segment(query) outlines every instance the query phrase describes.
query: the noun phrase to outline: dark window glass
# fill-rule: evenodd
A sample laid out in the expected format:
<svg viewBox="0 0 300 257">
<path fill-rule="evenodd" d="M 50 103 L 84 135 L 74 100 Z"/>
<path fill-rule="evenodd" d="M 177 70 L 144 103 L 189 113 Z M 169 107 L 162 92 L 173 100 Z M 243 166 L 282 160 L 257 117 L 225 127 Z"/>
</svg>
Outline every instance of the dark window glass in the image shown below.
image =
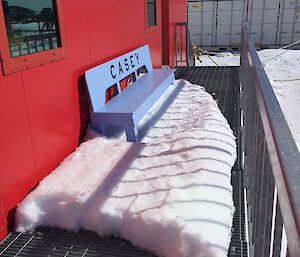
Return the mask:
<svg viewBox="0 0 300 257">
<path fill-rule="evenodd" d="M 148 27 L 156 26 L 156 0 L 147 0 L 147 23 Z"/>
<path fill-rule="evenodd" d="M 59 34 L 57 14 L 55 1 L 51 0 L 2 0 L 4 15 L 10 50 L 11 57 L 15 57 L 28 54 L 61 47 L 61 44 Z"/>
</svg>

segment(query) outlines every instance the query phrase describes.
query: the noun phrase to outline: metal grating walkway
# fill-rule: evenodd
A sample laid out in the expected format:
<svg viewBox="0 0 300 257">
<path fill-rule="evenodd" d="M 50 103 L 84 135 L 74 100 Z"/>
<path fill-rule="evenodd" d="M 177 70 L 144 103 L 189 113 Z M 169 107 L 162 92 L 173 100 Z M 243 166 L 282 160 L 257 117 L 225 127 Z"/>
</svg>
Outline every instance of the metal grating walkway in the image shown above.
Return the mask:
<svg viewBox="0 0 300 257">
<path fill-rule="evenodd" d="M 81 231 L 78 233 L 74 233 L 63 230 L 47 228 L 40 228 L 34 233 L 12 233 L 4 240 L 0 246 L 0 255 L 10 257 L 14 256 L 25 257 L 41 257 L 45 256 L 58 257 L 68 256 L 71 257 L 94 257 L 98 256 L 113 257 L 148 257 L 155 256 L 150 253 L 139 249 L 128 242 L 119 238 L 109 237 L 99 237 L 94 233 L 86 231 Z"/>
<path fill-rule="evenodd" d="M 40 228 L 33 233 L 19 233 L 11 232 L 0 244 L 0 255 L 8 257 L 16 256 L 23 257 L 42 257 L 46 256 L 57 257 L 62 256 L 77 257 L 81 256 L 90 257 L 146 257 L 155 256 L 150 253 L 139 249 L 132 245 L 128 242 L 119 238 L 109 237 L 99 237 L 94 233 L 86 231 L 81 231 L 78 233 L 74 233 L 63 230 L 48 228 Z M 239 142 L 239 121 L 238 75 L 239 69 L 236 67 L 179 67 L 176 72 L 176 78 L 183 78 L 188 80 L 192 83 L 203 85 L 206 89 L 218 102 L 220 108 L 227 119 L 235 134 Z M 236 209 L 233 222 L 232 237 L 228 257 L 242 257 L 247 256 L 247 250 L 245 240 L 243 181 L 243 174 L 239 164 L 240 160 L 235 163 L 232 173 L 233 196 Z M 240 144 L 238 143 L 238 149 Z"/>
</svg>

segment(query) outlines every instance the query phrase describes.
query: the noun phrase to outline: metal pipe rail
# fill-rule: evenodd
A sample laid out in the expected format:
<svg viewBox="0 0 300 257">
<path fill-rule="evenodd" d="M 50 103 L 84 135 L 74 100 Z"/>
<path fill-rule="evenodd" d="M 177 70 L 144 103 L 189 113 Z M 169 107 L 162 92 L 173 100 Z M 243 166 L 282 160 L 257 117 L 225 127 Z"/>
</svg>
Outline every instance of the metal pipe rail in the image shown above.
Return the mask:
<svg viewBox="0 0 300 257">
<path fill-rule="evenodd" d="M 180 23 L 175 23 L 174 35 L 175 49 L 175 65 L 176 67 L 181 66 L 195 66 L 195 59 L 193 53 L 193 48 L 192 44 L 188 27 L 186 22 L 178 22 Z"/>
<path fill-rule="evenodd" d="M 300 155 L 287 123 L 256 51 L 248 30 L 247 25 L 242 28 L 241 49 L 241 73 L 242 95 L 242 107 L 244 114 L 245 127 L 244 134 L 244 146 L 245 162 L 244 166 L 245 174 L 245 184 L 247 192 L 249 228 L 250 256 L 258 257 L 279 256 L 287 250 L 286 255 L 290 257 L 300 257 Z M 285 228 L 287 239 L 287 247 L 282 243 L 283 227 Z"/>
</svg>

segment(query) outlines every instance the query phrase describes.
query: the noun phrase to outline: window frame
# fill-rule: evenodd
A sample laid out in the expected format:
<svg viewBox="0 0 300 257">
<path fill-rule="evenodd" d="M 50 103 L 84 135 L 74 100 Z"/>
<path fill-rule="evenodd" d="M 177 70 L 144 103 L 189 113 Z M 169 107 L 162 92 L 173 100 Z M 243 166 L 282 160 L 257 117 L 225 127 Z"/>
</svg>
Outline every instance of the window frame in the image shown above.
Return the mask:
<svg viewBox="0 0 300 257">
<path fill-rule="evenodd" d="M 158 14 L 157 16 L 158 12 L 158 7 L 157 9 L 158 4 L 158 0 L 155 0 L 155 19 L 156 25 L 148 27 L 148 15 L 147 0 L 145 0 L 145 21 L 146 33 L 154 31 L 157 31 L 158 29 L 158 18 L 157 20 Z"/>
<path fill-rule="evenodd" d="M 3 8 L 2 0 L 0 0 L 0 59 L 3 71 L 3 75 L 9 75 L 18 72 L 45 64 L 60 60 L 66 58 L 66 47 L 67 49 L 65 34 L 64 30 L 65 24 L 63 20 L 62 10 L 62 6 L 63 2 L 59 0 L 53 0 L 57 13 L 58 31 L 60 38 L 61 46 L 57 48 L 42 51 L 19 56 L 15 57 L 11 57 L 9 44 L 5 22 Z"/>
</svg>

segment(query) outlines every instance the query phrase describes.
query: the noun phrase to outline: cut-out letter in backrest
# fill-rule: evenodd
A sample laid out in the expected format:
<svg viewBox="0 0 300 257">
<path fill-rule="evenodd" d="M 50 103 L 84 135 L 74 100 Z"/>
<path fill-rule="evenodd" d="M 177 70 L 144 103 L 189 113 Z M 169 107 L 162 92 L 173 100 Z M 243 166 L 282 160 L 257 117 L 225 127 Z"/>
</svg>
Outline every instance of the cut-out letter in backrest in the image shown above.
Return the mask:
<svg viewBox="0 0 300 257">
<path fill-rule="evenodd" d="M 119 93 L 118 90 L 117 84 L 114 84 L 114 85 L 108 88 L 107 87 L 105 101 L 106 103 Z"/>
<path fill-rule="evenodd" d="M 122 91 L 128 86 L 135 82 L 136 80 L 136 76 L 134 71 L 133 73 L 126 77 L 120 81 L 120 87 Z"/>
<path fill-rule="evenodd" d="M 123 79 L 136 71 L 143 66 L 145 66 L 148 72 L 153 70 L 151 58 L 149 49 L 148 44 L 144 46 L 139 48 L 132 51 L 112 60 L 97 66 L 85 72 L 85 77 L 88 88 L 93 109 L 94 113 L 95 112 L 103 107 L 106 103 L 106 90 L 113 85 L 117 84 Z"/>
<path fill-rule="evenodd" d="M 139 78 L 145 75 L 148 71 L 145 65 L 143 66 L 137 70 L 137 74 L 138 78 Z"/>
</svg>

